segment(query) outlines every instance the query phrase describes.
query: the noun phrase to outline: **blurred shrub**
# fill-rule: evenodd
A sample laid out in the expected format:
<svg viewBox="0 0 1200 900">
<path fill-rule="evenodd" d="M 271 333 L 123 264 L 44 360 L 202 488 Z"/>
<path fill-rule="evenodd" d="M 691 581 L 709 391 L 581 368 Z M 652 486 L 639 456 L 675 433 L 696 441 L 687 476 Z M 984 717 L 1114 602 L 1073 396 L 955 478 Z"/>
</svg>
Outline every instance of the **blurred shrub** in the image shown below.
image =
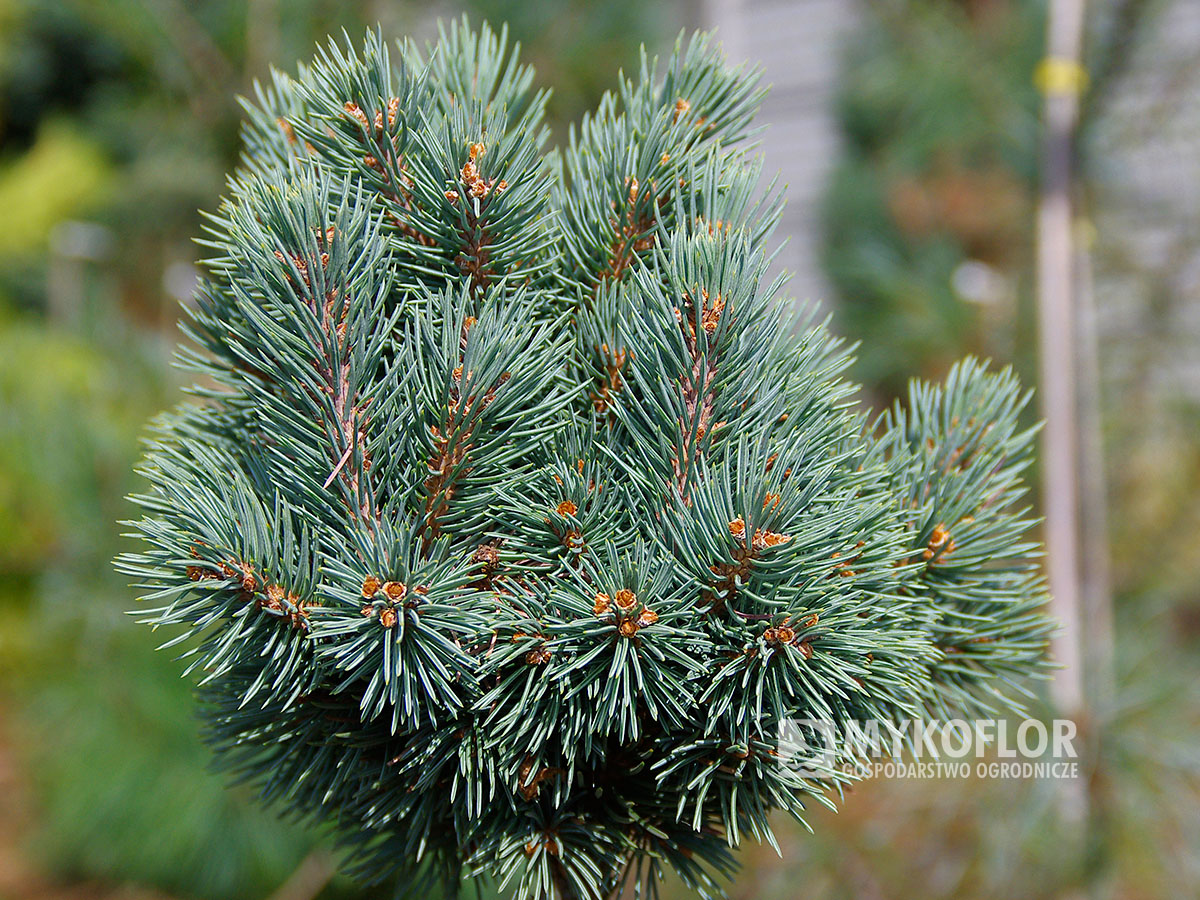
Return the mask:
<svg viewBox="0 0 1200 900">
<path fill-rule="evenodd" d="M 139 348 L 109 353 L 80 338 L 57 333 L 30 318 L 13 316 L 0 305 L 0 584 L 23 587 L 24 600 L 30 600 L 44 582 L 54 587 L 113 588 L 119 583 L 109 572 L 109 559 L 115 547 L 114 519 L 125 510 L 122 493 L 133 483 L 127 468 L 136 455 L 137 433 L 147 412 L 162 399 L 165 386 L 161 363 Z"/>
<path fill-rule="evenodd" d="M 151 657 L 153 645 L 124 628 L 63 629 L 47 647 L 39 637 L 40 682 L 25 713 L 27 765 L 42 807 L 35 845 L 37 856 L 61 876 L 139 882 L 183 896 L 233 900 L 242 897 L 266 896 L 295 869 L 314 843 L 311 837 L 255 809 L 243 793 L 229 790 L 221 777 L 204 770 L 208 754 L 197 739 L 197 723 L 179 711 L 192 705 L 190 685 L 178 677 L 178 665 L 160 666 Z M 112 610 L 111 598 L 91 597 Z"/>
<path fill-rule="evenodd" d="M 111 170 L 99 147 L 62 121 L 47 123 L 41 128 L 34 143 L 26 153 L 0 169 L 0 209 L 6 210 L 6 239 L 0 246 L 0 259 L 18 257 L 43 248 L 54 225 L 61 220 L 77 216 L 97 206 L 111 184 Z"/>
<path fill-rule="evenodd" d="M 1016 312 L 1032 250 L 1031 216 L 1035 181 L 1038 100 L 1031 77 L 1041 53 L 1043 4 L 1034 0 L 958 3 L 947 0 L 881 0 L 870 5 L 868 22 L 848 53 L 836 107 L 846 146 L 825 198 L 823 264 L 838 294 L 837 314 L 846 333 L 882 350 L 861 356 L 857 375 L 886 396 L 900 393 L 915 363 L 931 378 L 941 375 L 954 359 L 968 351 L 1019 363 L 1017 335 L 1027 328 Z"/>
</svg>

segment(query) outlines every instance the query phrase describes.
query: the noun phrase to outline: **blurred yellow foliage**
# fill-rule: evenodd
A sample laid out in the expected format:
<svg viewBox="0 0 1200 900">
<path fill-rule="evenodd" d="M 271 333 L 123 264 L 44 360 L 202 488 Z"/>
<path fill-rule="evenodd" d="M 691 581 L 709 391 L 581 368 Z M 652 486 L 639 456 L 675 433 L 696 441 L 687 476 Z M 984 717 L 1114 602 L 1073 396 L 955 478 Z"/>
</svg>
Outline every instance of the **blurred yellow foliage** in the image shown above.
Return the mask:
<svg viewBox="0 0 1200 900">
<path fill-rule="evenodd" d="M 5 210 L 6 238 L 0 242 L 0 259 L 22 255 L 43 247 L 55 225 L 63 220 L 80 215 L 102 200 L 111 182 L 112 170 L 98 146 L 60 120 L 44 125 L 28 152 L 0 168 L 0 210 Z"/>
</svg>

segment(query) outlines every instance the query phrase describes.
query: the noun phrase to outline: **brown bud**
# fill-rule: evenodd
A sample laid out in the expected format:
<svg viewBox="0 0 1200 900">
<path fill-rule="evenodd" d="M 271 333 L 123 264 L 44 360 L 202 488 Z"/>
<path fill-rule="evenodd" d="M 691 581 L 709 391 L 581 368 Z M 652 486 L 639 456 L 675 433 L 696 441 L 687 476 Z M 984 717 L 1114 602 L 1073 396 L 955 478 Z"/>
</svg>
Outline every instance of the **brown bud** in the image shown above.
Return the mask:
<svg viewBox="0 0 1200 900">
<path fill-rule="evenodd" d="M 242 564 L 242 588 L 244 592 L 252 594 L 258 590 L 258 581 L 252 569 L 247 564 Z"/>
<path fill-rule="evenodd" d="M 472 555 L 472 562 L 482 566 L 487 569 L 491 570 L 498 566 L 500 561 L 500 556 L 499 551 L 495 546 L 488 544 L 483 544 L 476 548 Z"/>
<path fill-rule="evenodd" d="M 357 104 L 352 102 L 346 102 L 343 109 L 365 129 L 369 129 L 370 124 L 365 114 Z"/>
<path fill-rule="evenodd" d="M 928 545 L 930 549 L 935 550 L 945 545 L 950 536 L 948 530 L 944 524 L 939 523 L 934 528 L 929 540 Z"/>
</svg>

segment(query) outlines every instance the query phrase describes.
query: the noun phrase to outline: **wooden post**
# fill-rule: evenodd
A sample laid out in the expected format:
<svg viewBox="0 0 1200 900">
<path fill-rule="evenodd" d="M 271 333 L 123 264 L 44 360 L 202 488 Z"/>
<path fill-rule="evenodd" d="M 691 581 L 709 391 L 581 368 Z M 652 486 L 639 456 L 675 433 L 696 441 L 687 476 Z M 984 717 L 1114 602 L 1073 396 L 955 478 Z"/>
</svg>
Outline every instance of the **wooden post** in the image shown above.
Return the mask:
<svg viewBox="0 0 1200 900">
<path fill-rule="evenodd" d="M 1061 623 L 1052 648 L 1056 660 L 1063 668 L 1055 673 L 1051 694 L 1058 716 L 1077 720 L 1086 743 L 1089 729 L 1086 712 L 1079 548 L 1079 471 L 1080 449 L 1077 404 L 1077 313 L 1075 236 L 1072 203 L 1074 150 L 1079 114 L 1079 95 L 1086 79 L 1081 63 L 1085 0 L 1049 0 L 1046 55 L 1036 76 L 1045 95 L 1037 245 L 1037 273 L 1040 357 L 1040 402 L 1045 423 L 1042 435 L 1043 498 L 1051 611 Z M 1064 822 L 1082 825 L 1089 819 L 1089 795 L 1084 777 L 1060 782 L 1058 809 Z M 1076 830 L 1077 845 L 1063 851 L 1083 859 L 1086 843 L 1086 826 Z"/>
<path fill-rule="evenodd" d="M 1083 77 L 1080 63 L 1085 0 L 1050 0 L 1046 58 L 1037 76 L 1045 94 L 1038 229 L 1037 275 L 1041 365 L 1040 394 L 1044 422 L 1042 455 L 1044 512 L 1052 611 L 1062 625 L 1054 646 L 1055 658 L 1064 668 L 1055 674 L 1052 695 L 1060 714 L 1070 716 L 1082 712 L 1084 703 L 1078 528 L 1078 471 L 1079 451 L 1076 392 L 1077 315 L 1073 274 L 1075 265 L 1072 205 L 1074 142 Z"/>
</svg>

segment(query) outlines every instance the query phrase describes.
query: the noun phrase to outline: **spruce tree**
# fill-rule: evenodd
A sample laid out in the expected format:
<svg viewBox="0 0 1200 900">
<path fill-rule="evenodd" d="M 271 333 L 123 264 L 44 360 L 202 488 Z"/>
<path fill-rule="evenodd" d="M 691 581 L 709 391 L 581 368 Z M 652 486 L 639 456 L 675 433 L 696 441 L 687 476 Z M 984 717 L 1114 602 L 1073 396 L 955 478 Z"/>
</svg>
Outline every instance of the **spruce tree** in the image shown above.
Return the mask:
<svg viewBox="0 0 1200 900">
<path fill-rule="evenodd" d="M 206 232 L 206 272 L 186 319 L 182 359 L 198 376 L 193 398 L 155 421 L 143 472 L 141 551 L 121 558 L 195 673 L 205 727 L 219 762 L 289 814 L 333 823 L 352 872 L 419 890 L 484 877 L 521 900 L 617 897 L 623 889 L 652 893 L 666 869 L 709 896 L 743 838 L 772 841 L 771 812 L 800 816 L 849 777 L 836 764 L 815 775 L 780 751 L 780 723 L 789 718 L 897 721 L 1010 709 L 1044 665 L 1049 621 L 1021 486 L 1032 433 L 1018 421 L 1025 399 L 1012 375 L 966 360 L 940 385 L 914 383 L 907 403 L 876 417 L 859 408 L 844 374 L 851 350 L 765 276 L 781 201 L 747 151 L 761 91 L 756 72 L 727 68 L 709 36 L 679 43 L 664 66 L 648 60 L 572 132 L 565 148 L 547 152 L 542 93 L 503 33 L 460 23 L 423 54 L 410 44 L 332 42 L 293 78 L 276 72 L 247 107 L 244 158 Z"/>
</svg>

